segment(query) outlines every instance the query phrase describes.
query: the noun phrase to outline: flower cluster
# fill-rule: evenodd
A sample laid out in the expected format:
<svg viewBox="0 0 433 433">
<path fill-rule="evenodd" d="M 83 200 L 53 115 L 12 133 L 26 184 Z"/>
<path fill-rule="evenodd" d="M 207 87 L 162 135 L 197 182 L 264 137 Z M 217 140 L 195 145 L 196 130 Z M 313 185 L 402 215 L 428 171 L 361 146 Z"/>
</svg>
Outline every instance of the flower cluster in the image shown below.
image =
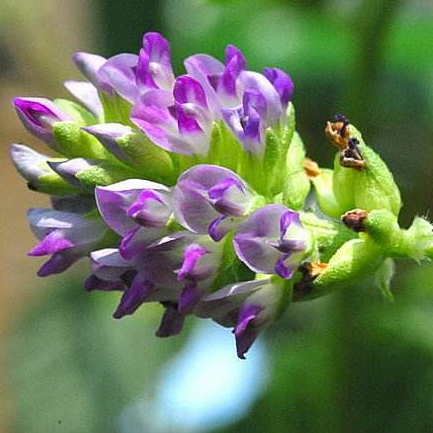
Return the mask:
<svg viewBox="0 0 433 433">
<path fill-rule="evenodd" d="M 360 277 L 365 262 L 374 273 L 389 256 L 382 244 L 382 218 L 369 218 L 367 212 L 385 211 L 384 220 L 396 218 L 401 206 L 399 192 L 384 162 L 364 144 L 359 132 L 341 115 L 327 125 L 327 135 L 340 150 L 333 170 L 320 169 L 306 157 L 303 143 L 295 129 L 294 110 L 291 101 L 294 87 L 291 78 L 279 68 L 265 68 L 261 74 L 248 70 L 242 52 L 232 44 L 226 48 L 224 62 L 203 54 L 192 55 L 184 61 L 186 75 L 175 76 L 172 68 L 169 43 L 158 33 L 146 33 L 139 54 L 122 54 L 106 59 L 95 54 L 77 53 L 72 59 L 87 81 L 66 81 L 65 86 L 79 103 L 61 99 L 53 101 L 42 98 L 15 98 L 13 104 L 24 126 L 59 155 L 46 156 L 18 143 L 11 146 L 12 161 L 31 189 L 51 195 L 52 209 L 30 209 L 28 216 L 31 228 L 40 242 L 28 253 L 33 256 L 51 256 L 38 272 L 41 277 L 62 272 L 82 257 L 89 257 L 92 271 L 85 283 L 87 290 L 118 291 L 122 294 L 114 315 L 115 319 L 130 315 L 146 302 L 160 302 L 164 311 L 157 335 L 162 337 L 178 334 L 187 315 L 209 318 L 234 329 L 238 355 L 242 359 L 261 330 L 279 316 L 292 301 L 317 297 Z M 433 249 L 426 227 L 418 223 L 412 231 L 424 236 L 423 251 L 414 251 L 408 243 L 413 239 L 392 222 L 401 233 L 406 255 L 417 259 L 428 257 Z M 345 212 L 355 208 L 364 208 L 364 219 L 351 228 L 352 217 L 337 221 Z"/>
</svg>

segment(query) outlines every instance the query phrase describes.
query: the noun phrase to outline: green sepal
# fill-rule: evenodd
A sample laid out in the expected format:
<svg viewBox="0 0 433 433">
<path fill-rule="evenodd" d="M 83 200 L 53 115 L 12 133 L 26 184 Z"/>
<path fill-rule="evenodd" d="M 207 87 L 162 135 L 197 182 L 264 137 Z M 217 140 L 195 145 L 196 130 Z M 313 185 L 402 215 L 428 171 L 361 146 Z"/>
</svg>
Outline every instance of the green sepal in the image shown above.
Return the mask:
<svg viewBox="0 0 433 433">
<path fill-rule="evenodd" d="M 334 174 L 333 170 L 329 169 L 321 169 L 319 174 L 311 179 L 313 185 L 315 190 L 317 200 L 321 211 L 326 215 L 332 218 L 339 219 L 345 210 L 339 203 L 336 198 L 334 194 L 333 185 L 333 178 Z"/>
<path fill-rule="evenodd" d="M 369 236 L 389 254 L 394 254 L 401 249 L 402 234 L 403 232 L 400 228 L 396 217 L 390 210 L 374 210 L 369 213 L 364 223 L 366 233 Z"/>
<path fill-rule="evenodd" d="M 132 172 L 125 167 L 125 168 L 119 165 L 115 165 L 104 161 L 98 161 L 98 164 L 90 168 L 77 172 L 75 176 L 84 188 L 92 189 L 96 186 L 106 186 L 127 179 L 136 177 L 136 173 Z"/>
<path fill-rule="evenodd" d="M 313 254 L 314 261 L 327 262 L 336 251 L 347 241 L 358 236 L 346 227 L 340 222 L 321 219 L 311 212 L 301 212 L 300 215 L 301 221 L 304 227 L 310 231 L 315 242 L 316 251 Z"/>
<path fill-rule="evenodd" d="M 383 252 L 382 248 L 372 241 L 367 238 L 365 239 L 352 239 L 344 243 L 330 259 L 326 268 L 311 284 L 311 297 L 315 297 L 323 295 L 342 288 L 348 287 L 365 279 L 375 272 L 384 260 Z"/>
<path fill-rule="evenodd" d="M 297 133 L 295 133 L 295 126 L 296 122 L 295 115 L 295 110 L 293 104 L 289 103 L 286 114 L 286 124 L 279 124 L 267 130 L 266 135 L 265 151 L 263 157 L 263 169 L 267 176 L 266 183 L 266 190 L 263 194 L 269 196 L 273 196 L 283 191 L 285 184 L 280 180 L 285 178 L 289 174 L 298 173 L 299 160 L 302 170 L 302 165 L 305 154 L 302 141 Z M 292 153 L 288 155 L 294 141 Z M 302 153 L 302 160 L 300 161 L 299 153 Z"/>
<path fill-rule="evenodd" d="M 130 116 L 132 108 L 132 104 L 125 100 L 117 94 L 109 95 L 103 92 L 100 92 L 99 95 L 103 108 L 103 123 L 121 123 L 130 126 L 134 126 L 130 120 Z"/>
<path fill-rule="evenodd" d="M 211 140 L 208 154 L 206 158 L 206 163 L 223 166 L 233 171 L 238 172 L 239 168 L 239 162 L 244 151 L 241 144 L 234 135 L 223 122 L 214 122 L 211 136 Z"/>
<path fill-rule="evenodd" d="M 115 160 L 113 156 L 109 153 L 95 137 L 81 129 L 82 125 L 76 122 L 70 121 L 54 122 L 53 129 L 53 133 L 58 146 L 59 152 L 63 155 L 71 159 L 77 157 L 96 159 L 102 159 Z"/>
<path fill-rule="evenodd" d="M 288 148 L 286 159 L 285 176 L 283 194 L 283 203 L 290 208 L 296 210 L 300 210 L 304 205 L 311 186 L 310 181 L 304 169 L 304 162 L 306 154 L 304 145 L 300 136 L 297 132 L 295 132 Z"/>
<path fill-rule="evenodd" d="M 56 173 L 51 170 L 46 173 L 47 174 L 40 175 L 36 181 L 29 181 L 28 184 L 29 188 L 38 192 L 39 192 L 55 196 L 60 196 L 74 194 L 80 191 L 62 178 Z"/>
<path fill-rule="evenodd" d="M 98 119 L 91 113 L 83 107 L 75 102 L 64 99 L 55 99 L 54 102 L 57 106 L 71 116 L 74 121 L 78 123 L 82 126 L 86 126 L 91 125 L 98 123 Z"/>
<path fill-rule="evenodd" d="M 388 258 L 383 261 L 383 263 L 375 273 L 374 280 L 375 285 L 380 291 L 384 299 L 390 302 L 394 302 L 394 296 L 391 289 L 391 281 L 395 273 L 395 262 L 390 258 Z"/>
<path fill-rule="evenodd" d="M 409 229 L 401 231 L 401 239 L 398 253 L 411 258 L 418 262 L 425 259 L 433 259 L 433 227 L 431 223 L 424 218 L 416 216 L 413 222 Z"/>
<path fill-rule="evenodd" d="M 123 136 L 117 139 L 117 143 L 120 149 L 127 155 L 128 159 L 126 163 L 140 173 L 142 177 L 149 180 L 156 181 L 169 185 L 173 185 L 175 181 L 173 161 L 168 152 L 152 143 L 144 134 L 132 133 Z"/>
</svg>

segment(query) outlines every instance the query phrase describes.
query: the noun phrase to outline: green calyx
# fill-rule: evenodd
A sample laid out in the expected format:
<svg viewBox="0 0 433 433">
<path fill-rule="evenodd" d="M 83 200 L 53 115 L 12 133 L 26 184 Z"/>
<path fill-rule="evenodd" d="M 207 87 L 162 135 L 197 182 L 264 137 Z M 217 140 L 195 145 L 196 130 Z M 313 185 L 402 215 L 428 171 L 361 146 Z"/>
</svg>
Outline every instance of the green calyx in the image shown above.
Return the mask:
<svg viewBox="0 0 433 433">
<path fill-rule="evenodd" d="M 380 156 L 365 144 L 359 131 L 350 124 L 348 127 L 350 138 L 358 140 L 357 149 L 361 157 L 363 165 L 358 167 L 350 166 L 344 156 L 344 152 L 338 154 L 335 159 L 334 163 L 333 182 L 333 192 L 339 207 L 345 211 L 356 208 L 360 208 L 369 211 L 377 209 L 386 209 L 398 216 L 402 204 L 399 190 L 389 169 Z"/>
</svg>

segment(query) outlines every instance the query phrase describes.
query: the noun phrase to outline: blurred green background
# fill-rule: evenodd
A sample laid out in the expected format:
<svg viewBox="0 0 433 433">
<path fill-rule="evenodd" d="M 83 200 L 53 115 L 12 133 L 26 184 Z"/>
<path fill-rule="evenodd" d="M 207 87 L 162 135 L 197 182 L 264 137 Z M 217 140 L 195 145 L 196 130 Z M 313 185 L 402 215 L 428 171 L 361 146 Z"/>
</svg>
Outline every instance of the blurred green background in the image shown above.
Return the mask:
<svg viewBox="0 0 433 433">
<path fill-rule="evenodd" d="M 5 432 L 146 432 L 153 433 L 176 432 L 433 432 L 433 265 L 398 264 L 398 277 L 392 282 L 397 301 L 388 305 L 368 284 L 324 299 L 291 306 L 283 318 L 260 339 L 246 361 L 236 361 L 231 333 L 193 319 L 188 321 L 186 333 L 170 340 L 158 340 L 153 335 L 160 311 L 151 307 L 119 322 L 110 318 L 117 299 L 117 294 L 85 293 L 82 286 L 85 264 L 62 276 L 44 280 L 36 279 L 37 260 L 24 257 L 33 242 L 25 222 L 26 207 L 47 205 L 46 199 L 28 191 L 7 160 L 7 146 L 13 141 L 20 141 L 43 148 L 24 132 L 11 108 L 10 98 L 18 95 L 58 97 L 67 95 L 60 82 L 78 76 L 69 59 L 75 51 L 94 51 L 108 56 L 120 52 L 138 52 L 144 31 L 160 31 L 171 41 L 176 71 L 182 71 L 182 59 L 195 52 L 205 52 L 221 58 L 226 44 L 233 43 L 245 51 L 251 70 L 273 65 L 284 69 L 294 77 L 298 128 L 312 157 L 322 165 L 330 165 L 334 151 L 322 135 L 325 121 L 338 111 L 347 115 L 363 132 L 367 142 L 380 152 L 397 178 L 405 204 L 400 219 L 406 226 L 415 214 L 428 214 L 433 203 L 433 4 L 430 0 L 151 0 L 37 0 L 2 0 L 0 4 L 0 27 L 1 179 L 2 191 L 0 323 L 1 364 L 0 423 Z"/>
</svg>

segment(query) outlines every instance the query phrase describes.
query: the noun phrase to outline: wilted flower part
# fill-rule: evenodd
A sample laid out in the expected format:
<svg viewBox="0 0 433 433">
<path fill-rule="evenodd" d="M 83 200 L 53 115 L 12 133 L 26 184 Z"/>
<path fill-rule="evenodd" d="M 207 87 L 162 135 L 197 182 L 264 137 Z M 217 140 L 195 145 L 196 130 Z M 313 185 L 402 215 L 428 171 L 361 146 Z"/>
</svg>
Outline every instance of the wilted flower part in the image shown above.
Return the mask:
<svg viewBox="0 0 433 433">
<path fill-rule="evenodd" d="M 278 204 L 269 204 L 256 211 L 241 223 L 234 238 L 234 247 L 239 258 L 252 270 L 259 273 L 276 274 L 285 279 L 290 279 L 296 269 L 304 258 L 306 252 L 309 248 L 310 240 L 309 232 L 302 226 L 298 213 Z"/>
<path fill-rule="evenodd" d="M 55 149 L 55 144 L 52 129 L 54 123 L 62 121 L 71 120 L 70 116 L 57 107 L 52 101 L 44 98 L 20 98 L 13 98 L 13 104 L 23 124 L 29 132 L 42 140 Z"/>
<path fill-rule="evenodd" d="M 158 33 L 154 32 L 149 32 L 144 35 L 143 40 L 143 47 L 140 51 L 136 73 L 137 84 L 142 91 L 146 91 L 150 89 L 161 89 L 171 92 L 174 81 L 174 76 L 171 61 L 170 47 L 168 41 Z"/>
<path fill-rule="evenodd" d="M 105 225 L 99 220 L 95 220 L 87 219 L 78 214 L 47 209 L 30 209 L 28 215 L 30 227 L 34 234 L 41 241 L 28 254 L 34 256 L 53 255 L 41 268 L 38 273 L 39 276 L 45 276 L 62 272 L 69 267 L 80 258 L 89 254 L 100 242 L 108 231 Z"/>
<path fill-rule="evenodd" d="M 234 331 L 238 356 L 244 360 L 246 351 L 247 352 L 263 328 L 277 318 L 287 304 L 284 302 L 286 298 L 286 289 L 283 282 L 273 279 L 263 279 L 232 284 L 202 298 L 197 305 L 195 312 L 199 317 L 211 317 L 223 326 L 234 327 Z"/>
<path fill-rule="evenodd" d="M 99 97 L 98 92 L 95 86 L 89 82 L 69 80 L 64 82 L 64 85 L 69 92 L 86 108 L 91 112 L 94 116 L 99 117 L 102 115 L 103 111 L 102 105 Z"/>
<path fill-rule="evenodd" d="M 203 164 L 195 166 L 186 171 L 179 179 L 173 191 L 173 210 L 177 221 L 189 230 L 201 234 L 208 234 L 216 241 L 221 240 L 227 232 L 236 226 L 242 218 L 252 201 L 253 195 L 247 185 L 231 170 L 217 166 Z"/>
</svg>

